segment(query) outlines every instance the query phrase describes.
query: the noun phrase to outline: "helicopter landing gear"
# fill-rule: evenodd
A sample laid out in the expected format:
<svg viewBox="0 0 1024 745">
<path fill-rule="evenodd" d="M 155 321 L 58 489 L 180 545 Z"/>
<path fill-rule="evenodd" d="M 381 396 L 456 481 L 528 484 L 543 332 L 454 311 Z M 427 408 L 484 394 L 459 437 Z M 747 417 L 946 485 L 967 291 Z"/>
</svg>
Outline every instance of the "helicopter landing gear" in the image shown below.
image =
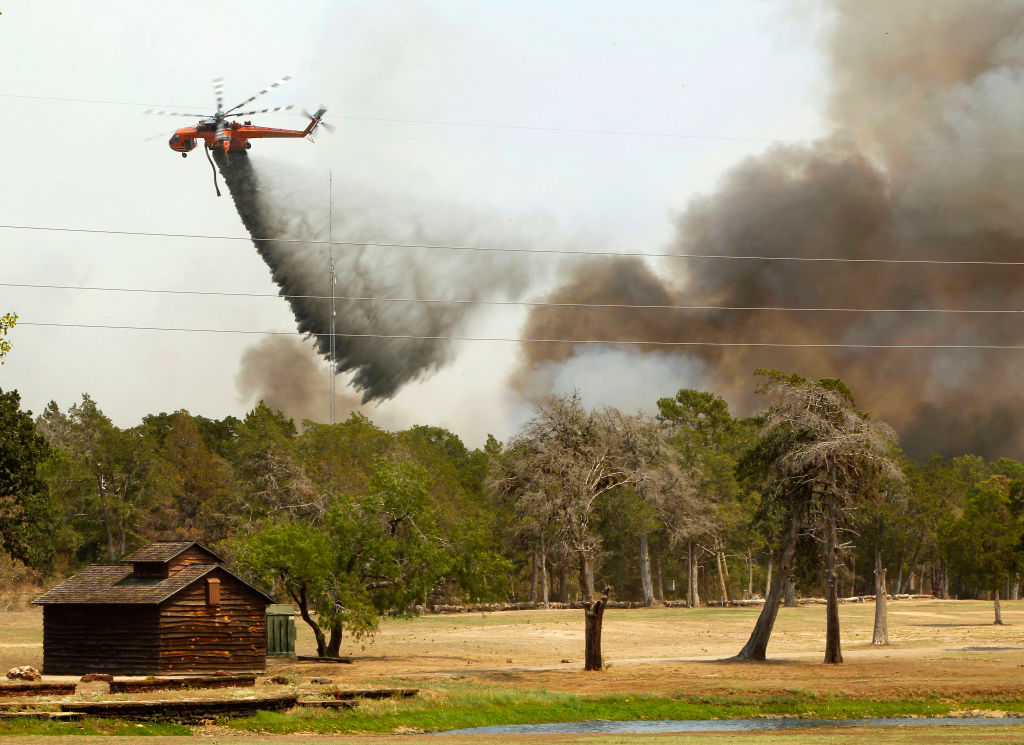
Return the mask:
<svg viewBox="0 0 1024 745">
<path fill-rule="evenodd" d="M 186 158 L 187 157 L 187 153 L 182 152 L 181 154 L 182 158 Z"/>
</svg>

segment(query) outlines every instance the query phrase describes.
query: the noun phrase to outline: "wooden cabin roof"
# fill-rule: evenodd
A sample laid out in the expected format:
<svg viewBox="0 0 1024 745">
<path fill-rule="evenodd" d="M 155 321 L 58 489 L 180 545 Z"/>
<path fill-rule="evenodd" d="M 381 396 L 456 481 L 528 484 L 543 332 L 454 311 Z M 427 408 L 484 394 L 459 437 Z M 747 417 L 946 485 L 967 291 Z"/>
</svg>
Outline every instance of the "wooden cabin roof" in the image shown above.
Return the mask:
<svg viewBox="0 0 1024 745">
<path fill-rule="evenodd" d="M 31 602 L 40 605 L 59 604 L 158 605 L 213 571 L 224 572 L 272 604 L 273 597 L 246 582 L 219 564 L 195 564 L 184 567 L 170 576 L 161 578 L 143 578 L 133 576 L 133 566 L 123 564 L 115 566 L 90 566 Z M 185 548 L 194 544 L 182 542 Z"/>
<path fill-rule="evenodd" d="M 224 563 L 223 559 L 208 548 L 195 541 L 155 541 L 121 558 L 122 563 L 147 562 L 167 562 L 193 546 L 197 547 L 209 555 L 218 563 Z"/>
</svg>

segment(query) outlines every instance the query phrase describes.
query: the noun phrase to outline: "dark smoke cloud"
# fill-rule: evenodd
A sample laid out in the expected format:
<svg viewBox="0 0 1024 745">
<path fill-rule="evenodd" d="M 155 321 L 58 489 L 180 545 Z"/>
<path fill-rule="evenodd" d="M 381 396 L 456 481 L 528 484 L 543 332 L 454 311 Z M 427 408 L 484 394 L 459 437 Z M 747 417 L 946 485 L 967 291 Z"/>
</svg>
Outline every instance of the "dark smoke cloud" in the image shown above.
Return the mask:
<svg viewBox="0 0 1024 745">
<path fill-rule="evenodd" d="M 1005 260 L 1024 257 L 1024 185 L 1018 153 L 1024 109 L 1024 4 L 1017 2 L 936 2 L 928 0 L 834 2 L 828 42 L 832 87 L 829 107 L 835 133 L 813 145 L 776 147 L 733 168 L 713 194 L 693 200 L 677 220 L 672 252 L 720 255 Z M 698 347 L 677 351 L 703 364 L 705 387 L 724 393 L 741 413 L 755 407 L 751 374 L 755 367 L 776 367 L 813 377 L 840 376 L 854 388 L 861 406 L 896 426 L 911 454 L 976 452 L 989 457 L 1024 457 L 1024 397 L 1017 385 L 1022 356 L 1015 351 L 766 349 L 743 347 Z M 1024 308 L 1024 274 L 1018 268 L 737 261 L 722 259 L 674 261 L 659 274 L 636 260 L 615 260 L 576 269 L 549 298 L 560 302 L 584 302 L 857 308 Z M 605 311 L 538 308 L 530 313 L 525 336 L 600 334 L 604 338 L 679 341 L 869 344 L 1023 344 L 1024 328 L 1015 316 L 888 313 Z M 520 387 L 536 369 L 592 354 L 592 349 L 524 345 Z"/>
<path fill-rule="evenodd" d="M 322 421 L 330 403 L 330 386 L 329 371 L 307 343 L 293 337 L 277 336 L 264 339 L 244 352 L 236 382 L 240 397 L 246 402 L 262 400 L 269 406 L 300 422 L 304 420 Z M 342 420 L 361 406 L 359 398 L 344 391 L 336 392 L 336 410 L 338 419 Z"/>
<path fill-rule="evenodd" d="M 299 330 L 313 337 L 316 351 L 329 360 L 331 307 L 328 268 L 329 209 L 326 183 L 312 183 L 309 174 L 295 172 L 277 164 L 257 163 L 244 152 L 232 155 L 230 166 L 217 160 L 244 225 L 253 238 L 288 238 L 321 243 L 255 240 L 255 246 L 267 264 L 283 295 L 321 297 L 288 297 Z M 338 373 L 350 373 L 348 384 L 362 395 L 363 402 L 392 398 L 404 385 L 422 378 L 452 361 L 451 343 L 431 338 L 380 338 L 389 336 L 440 337 L 460 334 L 474 306 L 463 304 L 380 302 L 339 299 L 335 301 L 337 334 L 353 335 L 337 337 L 335 358 Z M 526 265 L 489 254 L 377 246 L 337 245 L 334 250 L 338 296 L 353 298 L 507 299 L 523 293 L 527 280 Z M 386 199 L 336 183 L 334 191 L 333 232 L 334 240 L 455 245 L 501 245 L 508 242 L 507 219 L 486 218 L 447 206 L 397 207 L 395 198 Z M 266 381 L 259 388 L 268 389 L 274 381 Z M 268 354 L 278 348 L 264 347 Z"/>
</svg>

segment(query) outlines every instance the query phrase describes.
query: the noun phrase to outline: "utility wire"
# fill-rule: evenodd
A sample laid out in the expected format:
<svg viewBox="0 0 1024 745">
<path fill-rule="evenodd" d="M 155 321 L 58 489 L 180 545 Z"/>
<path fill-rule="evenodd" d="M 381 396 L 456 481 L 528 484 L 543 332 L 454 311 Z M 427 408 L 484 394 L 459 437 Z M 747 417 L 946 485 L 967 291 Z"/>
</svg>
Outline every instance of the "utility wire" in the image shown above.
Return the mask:
<svg viewBox="0 0 1024 745">
<path fill-rule="evenodd" d="M 485 246 L 457 246 L 442 244 L 414 243 L 398 243 L 375 241 L 322 240 L 290 238 L 264 238 L 203 234 L 168 233 L 141 231 L 126 231 L 9 224 L 0 224 L 0 229 L 50 232 L 190 239 L 243 241 L 256 243 L 271 242 L 294 244 L 367 247 L 429 249 L 482 252 L 499 252 L 523 254 L 546 254 L 580 256 L 731 260 L 774 261 L 851 264 L 932 265 L 979 266 L 1024 266 L 1024 261 L 916 259 L 785 256 L 685 253 L 656 253 L 621 251 L 593 251 Z"/>
<path fill-rule="evenodd" d="M 141 107 L 176 108 L 188 108 L 192 109 L 201 107 L 171 106 L 156 104 L 109 100 L 44 96 L 0 93 L 0 98 L 5 98 L 49 101 L 98 104 Z"/>
<path fill-rule="evenodd" d="M 801 312 L 878 313 L 990 314 L 1024 314 L 1024 309 L 960 309 L 938 308 L 875 308 L 752 306 L 688 305 L 591 303 L 486 300 L 482 299 L 441 299 L 330 295 L 314 295 L 161 289 L 0 282 L 0 287 L 127 293 L 230 297 L 274 298 L 320 300 L 335 300 L 357 302 L 380 302 L 465 305 L 478 305 L 602 309 L 633 309 L 699 311 Z"/>
<path fill-rule="evenodd" d="M 398 339 L 418 340 L 569 344 L 681 347 L 758 347 L 781 348 L 826 348 L 894 350 L 1024 350 L 1024 345 L 957 345 L 951 344 L 919 345 L 899 344 L 893 345 L 877 344 L 820 343 L 728 342 L 687 341 L 674 342 L 662 341 L 581 339 L 543 339 L 504 337 L 477 337 L 399 334 L 352 333 L 336 332 L 333 336 L 343 338 Z M 127 330 L 227 334 L 308 336 L 327 337 L 332 335 L 322 333 L 290 331 L 172 327 L 44 322 L 19 321 L 17 326 Z"/>
<path fill-rule="evenodd" d="M 625 136 L 652 138 L 769 144 L 805 145 L 810 139 L 751 137 L 634 130 L 562 127 L 492 122 L 477 122 L 450 120 L 433 120 L 395 117 L 375 117 L 355 115 L 332 115 L 332 119 L 341 120 L 457 127 L 573 134 Z M 122 101 L 0 93 L 0 97 L 5 98 L 145 107 L 189 109 L 201 109 L 205 107 L 180 106 Z M 924 145 L 896 145 L 876 144 L 873 146 L 883 150 L 894 150 L 1017 154 L 1024 153 L 1024 148 L 961 147 Z"/>
</svg>

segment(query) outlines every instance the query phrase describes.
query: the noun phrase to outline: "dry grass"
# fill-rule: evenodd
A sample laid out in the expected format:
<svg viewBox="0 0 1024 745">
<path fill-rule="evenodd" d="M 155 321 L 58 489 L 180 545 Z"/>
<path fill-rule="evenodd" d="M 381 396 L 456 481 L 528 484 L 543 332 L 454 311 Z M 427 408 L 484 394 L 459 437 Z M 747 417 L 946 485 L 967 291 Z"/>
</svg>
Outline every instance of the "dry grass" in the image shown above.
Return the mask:
<svg viewBox="0 0 1024 745">
<path fill-rule="evenodd" d="M 1018 695 L 1024 692 L 1024 601 L 1003 602 L 1004 627 L 992 625 L 992 603 L 977 601 L 904 601 L 890 603 L 890 646 L 881 648 L 870 645 L 874 607 L 871 603 L 841 606 L 845 665 L 824 666 L 824 607 L 781 608 L 766 664 L 725 661 L 742 647 L 758 613 L 757 608 L 609 610 L 605 618 L 603 651 L 610 668 L 599 675 L 582 673 L 583 623 L 582 611 L 536 611 L 438 616 L 388 621 L 373 644 L 346 643 L 341 651 L 357 660 L 353 665 L 272 663 L 304 676 L 325 675 L 356 685 L 391 679 L 424 680 L 454 676 L 521 687 L 587 693 L 640 691 L 655 694 L 745 693 L 798 691 L 868 697 L 931 695 Z M 312 636 L 300 627 L 299 653 L 313 653 Z"/>
<path fill-rule="evenodd" d="M 841 606 L 845 665 L 823 665 L 824 607 L 781 608 L 767 663 L 742 663 L 726 660 L 741 647 L 757 616 L 757 609 L 681 609 L 609 610 L 605 620 L 604 651 L 611 668 L 598 674 L 582 672 L 583 628 L 581 611 L 532 611 L 486 614 L 465 614 L 387 620 L 373 644 L 346 640 L 341 653 L 354 657 L 351 665 L 272 660 L 270 673 L 283 672 L 299 679 L 307 690 L 309 677 L 326 676 L 343 686 L 360 687 L 397 681 L 428 686 L 448 678 L 527 689 L 587 693 L 642 693 L 665 696 L 785 697 L 789 694 L 833 695 L 851 699 L 890 700 L 935 696 L 965 701 L 973 697 L 1019 701 L 1024 695 L 1024 601 L 1003 602 L 1004 627 L 992 625 L 992 603 L 968 601 L 903 601 L 890 603 L 890 647 L 871 646 L 872 604 Z M 1020 742 L 1024 737 L 1019 728 L 970 729 L 887 732 L 849 731 L 716 735 L 630 736 L 517 736 L 500 739 L 524 743 L 587 741 L 624 744 L 659 738 L 672 742 L 708 743 L 726 740 L 745 743 L 772 743 L 781 738 L 798 743 L 851 742 Z M 41 662 L 41 612 L 34 610 L 0 613 L 0 668 Z M 246 742 L 298 742 L 301 737 L 240 735 L 217 729 L 208 733 L 220 739 L 242 739 Z M 299 621 L 299 653 L 313 653 L 312 635 Z M 167 699 L 198 692 L 164 692 L 144 696 Z M 492 742 L 497 739 L 461 737 L 434 741 Z M 369 742 L 366 737 L 331 738 L 323 742 Z M 228 695 L 250 695 L 253 689 L 237 689 Z M 259 694 L 280 689 L 259 685 Z M 228 691 L 209 691 L 202 695 L 222 696 Z M 391 736 L 387 742 L 405 742 L 405 737 Z"/>
</svg>

